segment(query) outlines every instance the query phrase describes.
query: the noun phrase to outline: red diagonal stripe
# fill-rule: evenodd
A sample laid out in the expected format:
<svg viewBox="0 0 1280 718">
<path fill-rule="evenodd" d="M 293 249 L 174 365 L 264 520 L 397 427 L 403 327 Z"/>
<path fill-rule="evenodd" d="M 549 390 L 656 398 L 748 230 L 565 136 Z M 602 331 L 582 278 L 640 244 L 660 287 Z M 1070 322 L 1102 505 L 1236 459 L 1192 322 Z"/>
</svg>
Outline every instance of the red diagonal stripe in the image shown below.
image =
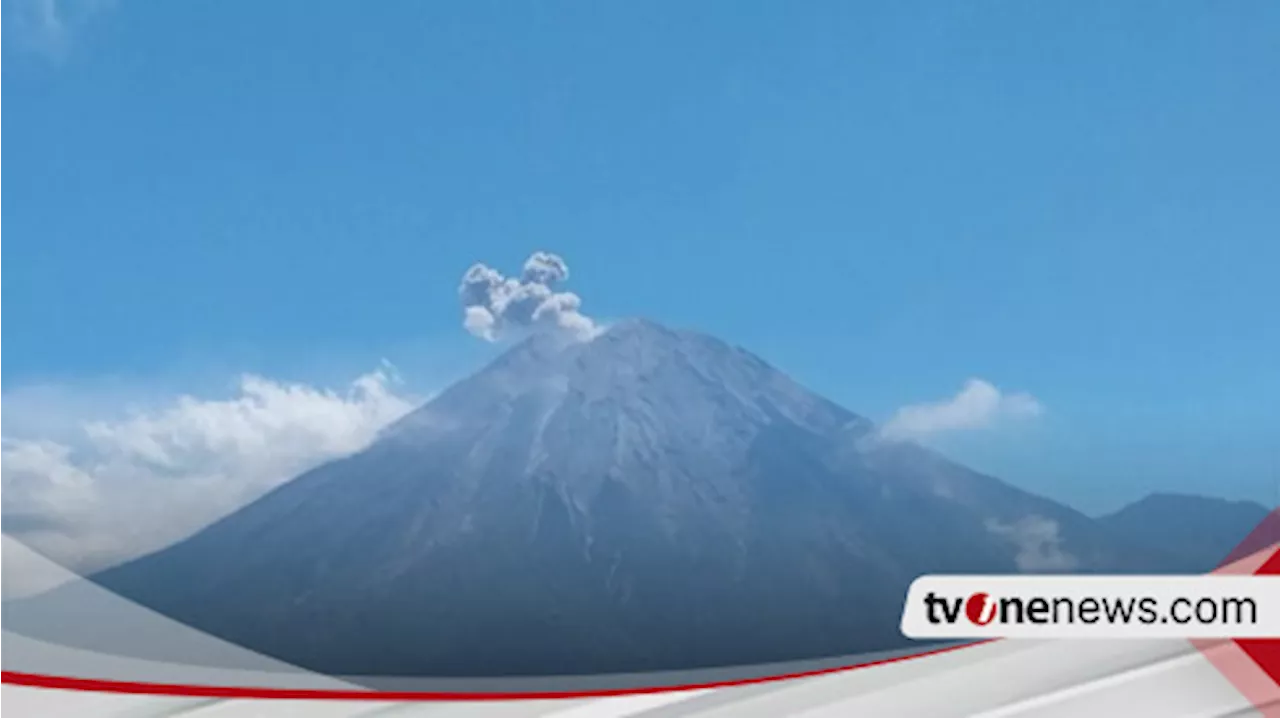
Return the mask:
<svg viewBox="0 0 1280 718">
<path fill-rule="evenodd" d="M 1280 506 L 1265 517 L 1231 552 L 1219 565 L 1224 566 L 1254 554 L 1280 542 Z"/>
<path fill-rule="evenodd" d="M 1280 638 L 1274 639 L 1253 639 L 1236 641 L 1242 649 L 1275 683 L 1280 684 Z M 1280 550 L 1278 550 L 1257 570 L 1256 575 L 1280 575 Z"/>
<path fill-rule="evenodd" d="M 1260 685 L 1257 681 L 1269 679 L 1274 687 L 1280 687 L 1280 639 L 1251 639 L 1231 641 L 1267 677 L 1258 676 L 1255 671 L 1216 655 L 1211 649 L 1213 642 L 1191 641 L 1228 680 L 1268 718 L 1280 718 L 1280 705 L 1274 704 L 1275 691 Z M 1221 563 L 1220 567 L 1229 565 L 1280 544 L 1280 506 L 1265 517 Z M 1275 550 L 1256 570 L 1255 575 L 1280 575 L 1280 550 Z"/>
</svg>

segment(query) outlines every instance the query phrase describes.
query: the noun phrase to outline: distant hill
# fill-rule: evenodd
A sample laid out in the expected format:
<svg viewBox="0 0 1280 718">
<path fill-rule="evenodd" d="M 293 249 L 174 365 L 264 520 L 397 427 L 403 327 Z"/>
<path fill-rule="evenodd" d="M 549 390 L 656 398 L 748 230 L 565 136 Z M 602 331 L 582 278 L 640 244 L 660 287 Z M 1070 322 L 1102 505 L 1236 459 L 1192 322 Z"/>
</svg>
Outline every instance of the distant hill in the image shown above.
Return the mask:
<svg viewBox="0 0 1280 718">
<path fill-rule="evenodd" d="M 1037 571 L 1167 571 L 1168 555 L 1120 540 L 1092 518 L 949 461 L 914 444 L 880 442 L 871 422 L 805 389 L 751 353 L 708 336 L 634 320 L 620 323 L 587 343 L 534 336 L 392 426 L 366 450 L 305 473 L 176 545 L 94 576 L 101 585 L 204 631 L 301 666 L 333 674 L 467 675 L 574 674 L 737 665 L 848 654 L 904 646 L 898 625 L 906 588 L 919 574 Z"/>
<path fill-rule="evenodd" d="M 1098 519 L 1101 524 L 1122 540 L 1167 553 L 1184 572 L 1208 572 L 1217 567 L 1246 536 L 1266 518 L 1269 512 L 1261 504 L 1245 501 L 1230 501 L 1218 498 L 1162 493 L 1155 493 L 1124 507 L 1118 511 Z"/>
</svg>

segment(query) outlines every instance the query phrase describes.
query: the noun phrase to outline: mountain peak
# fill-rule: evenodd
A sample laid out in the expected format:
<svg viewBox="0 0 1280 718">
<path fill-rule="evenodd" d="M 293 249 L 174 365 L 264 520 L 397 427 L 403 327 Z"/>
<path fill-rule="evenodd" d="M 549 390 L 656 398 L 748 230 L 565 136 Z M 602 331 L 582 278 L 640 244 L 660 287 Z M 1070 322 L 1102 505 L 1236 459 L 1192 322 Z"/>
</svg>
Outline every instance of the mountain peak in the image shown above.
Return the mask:
<svg viewBox="0 0 1280 718">
<path fill-rule="evenodd" d="M 1132 543 L 1187 556 L 1196 571 L 1208 571 L 1218 566 L 1268 515 L 1268 509 L 1254 502 L 1163 492 L 1148 495 L 1111 514 L 1099 518 L 1099 522 L 1117 535 Z"/>
<path fill-rule="evenodd" d="M 1242 516 L 1265 516 L 1267 512 L 1266 508 L 1256 502 L 1245 500 L 1235 500 L 1219 497 L 1162 491 L 1156 491 L 1148 494 L 1116 511 L 1113 515 L 1141 512 L 1173 512 L 1182 511 L 1191 514 L 1200 514 L 1205 511 L 1233 512 Z"/>
<path fill-rule="evenodd" d="M 651 320 L 639 318 L 628 318 L 609 324 L 587 339 L 559 332 L 549 331 L 534 332 L 511 347 L 479 372 L 483 373 L 493 369 L 535 365 L 545 366 L 562 362 L 568 357 L 577 358 L 587 356 L 603 357 L 623 346 L 636 347 L 642 345 L 670 345 L 697 335 L 689 332 L 677 332 Z"/>
<path fill-rule="evenodd" d="M 602 334 L 616 334 L 620 335 L 633 334 L 665 335 L 670 336 L 676 334 L 673 330 L 653 320 L 641 317 L 632 317 L 619 320 L 607 326 Z"/>
<path fill-rule="evenodd" d="M 648 319 L 628 319 L 614 323 L 591 340 L 581 341 L 554 334 L 536 334 L 517 344 L 474 375 L 453 386 L 386 432 L 404 439 L 438 435 L 440 426 L 469 427 L 472 434 L 503 430 L 511 422 L 523 422 L 526 430 L 519 433 L 537 445 L 547 431 L 573 425 L 572 436 L 588 436 L 619 451 L 640 441 L 649 445 L 643 453 L 656 452 L 656 445 L 683 446 L 695 452 L 694 437 L 707 437 L 708 425 L 737 434 L 739 442 L 777 419 L 820 432 L 865 420 L 807 390 L 753 354 L 705 334 L 671 329 Z"/>
</svg>

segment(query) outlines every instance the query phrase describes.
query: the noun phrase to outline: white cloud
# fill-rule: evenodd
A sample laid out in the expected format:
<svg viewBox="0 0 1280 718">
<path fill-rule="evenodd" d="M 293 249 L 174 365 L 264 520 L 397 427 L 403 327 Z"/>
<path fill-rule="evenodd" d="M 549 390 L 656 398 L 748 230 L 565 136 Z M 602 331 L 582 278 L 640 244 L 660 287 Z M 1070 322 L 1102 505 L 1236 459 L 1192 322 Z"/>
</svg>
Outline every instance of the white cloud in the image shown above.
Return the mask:
<svg viewBox="0 0 1280 718">
<path fill-rule="evenodd" d="M 1 457 L 2 465 L 4 531 L 78 572 L 93 571 L 173 542 L 320 462 L 359 450 L 373 439 L 379 430 L 415 407 L 415 399 L 399 393 L 396 379 L 389 365 L 356 379 L 343 393 L 302 384 L 243 376 L 235 396 L 213 400 L 181 395 L 159 408 L 120 419 L 83 422 L 76 434 L 56 440 L 36 437 L 4 437 Z"/>
<path fill-rule="evenodd" d="M 1015 563 L 1020 570 L 1031 572 L 1054 571 L 1069 571 L 1079 566 L 1079 561 L 1063 549 L 1058 522 L 1038 515 L 1030 515 L 1010 524 L 994 520 L 989 521 L 985 524 L 988 530 L 1009 540 L 1016 546 Z"/>
<path fill-rule="evenodd" d="M 878 431 L 878 438 L 888 441 L 921 440 L 941 433 L 987 428 L 1002 420 L 1021 420 L 1037 417 L 1043 413 L 1043 407 L 1033 396 L 1023 393 L 1005 394 L 988 382 L 975 378 L 967 381 L 959 393 L 944 401 L 905 406 L 898 410 Z"/>
<path fill-rule="evenodd" d="M 67 52 L 76 32 L 94 16 L 113 5 L 113 0 L 14 0 L 5 4 L 4 20 L 7 39 L 21 49 L 42 54 L 51 59 L 61 59 Z"/>
</svg>

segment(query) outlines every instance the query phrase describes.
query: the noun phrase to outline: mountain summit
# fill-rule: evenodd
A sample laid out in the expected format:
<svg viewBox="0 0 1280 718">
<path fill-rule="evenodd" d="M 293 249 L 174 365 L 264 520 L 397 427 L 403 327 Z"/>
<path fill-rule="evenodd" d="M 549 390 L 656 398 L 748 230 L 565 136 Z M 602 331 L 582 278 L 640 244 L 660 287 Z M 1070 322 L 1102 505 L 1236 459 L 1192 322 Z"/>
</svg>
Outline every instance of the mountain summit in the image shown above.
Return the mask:
<svg viewBox="0 0 1280 718">
<path fill-rule="evenodd" d="M 185 623 L 296 664 L 333 674 L 477 676 L 614 672 L 731 665 L 845 654 L 903 645 L 897 626 L 906 587 L 919 573 L 1161 569 L 1149 555 L 1117 546 L 1093 519 L 966 469 L 912 444 L 878 442 L 871 422 L 807 390 L 753 354 L 707 336 L 633 319 L 582 343 L 535 335 L 391 426 L 368 449 L 305 473 L 172 547 L 103 572 L 94 581 Z"/>
<path fill-rule="evenodd" d="M 1261 525 L 1270 512 L 1262 505 L 1249 501 L 1230 501 L 1218 498 L 1166 493 L 1157 493 L 1149 495 L 1111 514 L 1098 518 L 1099 522 L 1116 536 L 1136 545 L 1178 556 L 1189 571 L 1208 572 L 1218 567 L 1248 536 L 1251 530 Z"/>
</svg>

